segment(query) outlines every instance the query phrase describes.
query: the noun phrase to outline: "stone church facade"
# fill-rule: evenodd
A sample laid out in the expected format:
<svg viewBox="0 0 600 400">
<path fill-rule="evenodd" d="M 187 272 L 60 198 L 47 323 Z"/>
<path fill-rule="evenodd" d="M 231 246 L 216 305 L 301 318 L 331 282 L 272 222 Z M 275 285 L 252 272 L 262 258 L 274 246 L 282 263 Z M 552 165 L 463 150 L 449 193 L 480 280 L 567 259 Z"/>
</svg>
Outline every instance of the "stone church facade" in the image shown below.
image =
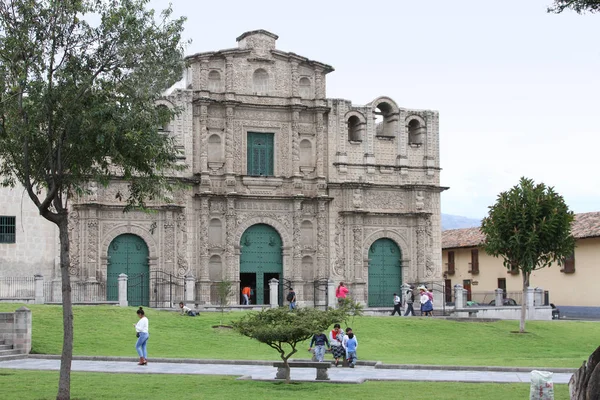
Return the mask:
<svg viewBox="0 0 600 400">
<path fill-rule="evenodd" d="M 241 286 L 252 286 L 254 303 L 268 303 L 268 280 L 276 278 L 295 289 L 300 305 L 324 304 L 325 294 L 314 288 L 328 281 L 348 283 L 352 297 L 369 306 L 390 305 L 391 294 L 407 282 L 441 281 L 440 171 L 439 156 L 439 120 L 437 111 L 405 109 L 385 95 L 365 105 L 355 105 L 348 100 L 326 98 L 326 75 L 334 70 L 331 66 L 276 48 L 277 35 L 261 30 L 241 34 L 236 48 L 190 55 L 184 87 L 171 91 L 159 104 L 182 111 L 163 131 L 174 136 L 181 150 L 181 162 L 189 167 L 176 175 L 188 186 L 176 193 L 171 204 L 154 204 L 156 213 L 124 212 L 116 194 L 126 188 L 117 181 L 106 188 L 93 187 L 91 193 L 74 206 L 70 221 L 72 261 L 71 275 L 75 281 L 105 282 L 117 273 L 137 271 L 161 271 L 178 277 L 193 276 L 196 281 L 196 303 L 213 304 L 216 283 L 227 279 L 233 283 L 232 303 L 238 303 Z M 127 265 L 137 256 L 141 265 Z"/>
</svg>

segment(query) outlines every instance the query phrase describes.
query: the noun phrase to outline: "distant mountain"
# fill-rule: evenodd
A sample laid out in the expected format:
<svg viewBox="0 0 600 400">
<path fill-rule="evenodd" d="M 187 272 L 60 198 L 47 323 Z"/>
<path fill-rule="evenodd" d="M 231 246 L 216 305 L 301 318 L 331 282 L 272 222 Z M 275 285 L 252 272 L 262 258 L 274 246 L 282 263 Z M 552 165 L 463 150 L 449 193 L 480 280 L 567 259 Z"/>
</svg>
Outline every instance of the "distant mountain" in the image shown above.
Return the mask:
<svg viewBox="0 0 600 400">
<path fill-rule="evenodd" d="M 441 217 L 442 223 L 442 230 L 457 229 L 465 228 L 476 227 L 480 226 L 482 220 L 460 216 L 445 214 L 442 213 Z"/>
</svg>

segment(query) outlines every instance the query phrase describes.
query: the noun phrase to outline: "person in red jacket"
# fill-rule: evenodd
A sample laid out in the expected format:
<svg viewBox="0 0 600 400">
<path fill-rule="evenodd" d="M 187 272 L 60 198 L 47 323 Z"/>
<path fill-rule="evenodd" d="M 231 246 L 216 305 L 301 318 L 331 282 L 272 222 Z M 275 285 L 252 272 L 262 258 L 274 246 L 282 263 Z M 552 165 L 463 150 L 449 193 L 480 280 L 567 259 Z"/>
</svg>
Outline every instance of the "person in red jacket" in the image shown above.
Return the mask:
<svg viewBox="0 0 600 400">
<path fill-rule="evenodd" d="M 340 282 L 336 290 L 336 297 L 340 306 L 345 301 L 348 294 L 349 290 L 344 284 L 343 282 Z"/>
</svg>

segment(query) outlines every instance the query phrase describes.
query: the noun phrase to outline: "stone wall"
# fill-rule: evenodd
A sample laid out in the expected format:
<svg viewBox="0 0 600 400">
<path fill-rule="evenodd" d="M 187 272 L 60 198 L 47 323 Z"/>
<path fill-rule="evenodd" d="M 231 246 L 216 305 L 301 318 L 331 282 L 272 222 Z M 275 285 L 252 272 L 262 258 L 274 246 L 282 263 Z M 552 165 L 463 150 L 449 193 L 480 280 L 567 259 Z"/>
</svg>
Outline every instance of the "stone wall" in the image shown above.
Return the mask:
<svg viewBox="0 0 600 400">
<path fill-rule="evenodd" d="M 29 354 L 31 350 L 32 320 L 32 315 L 30 310 L 24 306 L 12 313 L 0 313 L 0 340 L 2 340 L 8 345 L 12 345 L 14 350 L 19 351 L 24 354 Z"/>
</svg>

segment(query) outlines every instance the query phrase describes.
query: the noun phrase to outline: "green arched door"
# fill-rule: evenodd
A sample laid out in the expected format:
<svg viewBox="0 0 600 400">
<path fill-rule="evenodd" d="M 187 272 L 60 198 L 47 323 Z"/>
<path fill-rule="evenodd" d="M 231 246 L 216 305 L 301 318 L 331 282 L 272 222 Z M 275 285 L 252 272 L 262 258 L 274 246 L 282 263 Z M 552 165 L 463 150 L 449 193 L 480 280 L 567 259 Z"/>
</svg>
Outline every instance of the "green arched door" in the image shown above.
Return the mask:
<svg viewBox="0 0 600 400">
<path fill-rule="evenodd" d="M 249 285 L 253 291 L 253 293 L 250 300 L 252 304 L 269 304 L 269 287 L 268 283 L 270 279 L 275 278 L 282 282 L 283 276 L 282 247 L 282 241 L 280 235 L 273 227 L 263 224 L 258 224 L 250 227 L 243 234 L 240 243 L 241 248 L 240 263 L 240 288 Z"/>
<path fill-rule="evenodd" d="M 402 281 L 401 252 L 397 244 L 393 241 L 385 237 L 374 242 L 371 246 L 369 250 L 368 285 L 368 307 L 376 307 L 389 306 L 393 305 L 393 293 L 401 294 Z"/>
<path fill-rule="evenodd" d="M 129 304 L 136 306 L 140 305 L 149 306 L 149 274 L 148 257 L 149 253 L 148 248 L 143 239 L 138 236 L 131 234 L 124 234 L 115 238 L 111 243 L 108 250 L 107 291 L 107 301 L 118 301 L 118 276 L 125 273 L 128 277 L 128 286 L 127 295 Z"/>
</svg>

